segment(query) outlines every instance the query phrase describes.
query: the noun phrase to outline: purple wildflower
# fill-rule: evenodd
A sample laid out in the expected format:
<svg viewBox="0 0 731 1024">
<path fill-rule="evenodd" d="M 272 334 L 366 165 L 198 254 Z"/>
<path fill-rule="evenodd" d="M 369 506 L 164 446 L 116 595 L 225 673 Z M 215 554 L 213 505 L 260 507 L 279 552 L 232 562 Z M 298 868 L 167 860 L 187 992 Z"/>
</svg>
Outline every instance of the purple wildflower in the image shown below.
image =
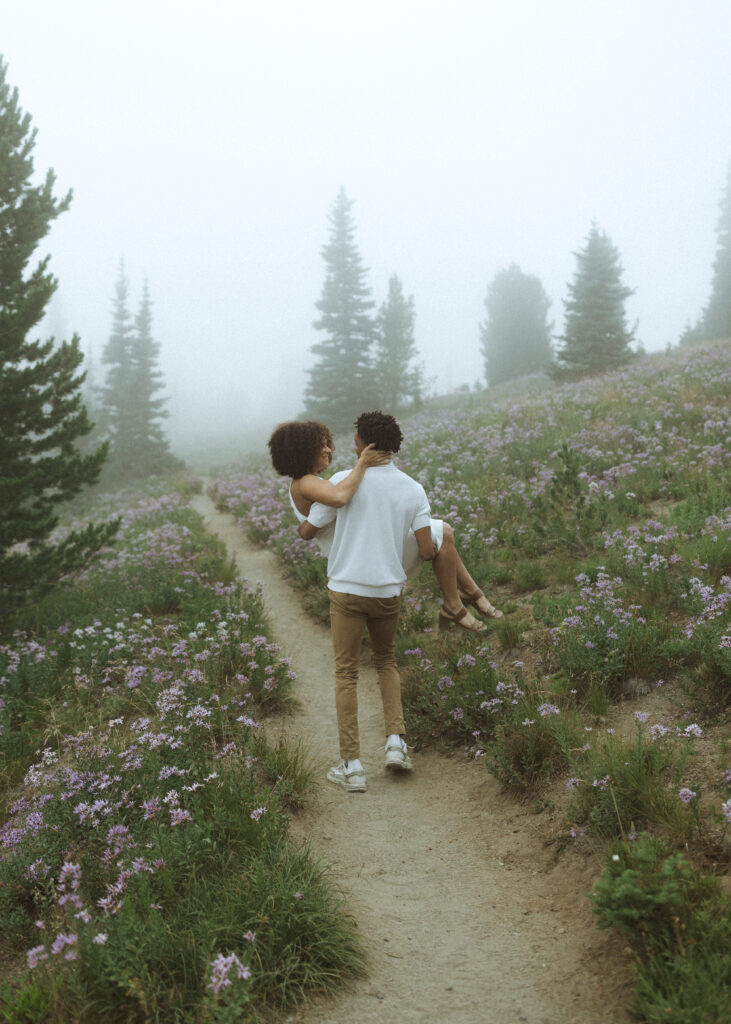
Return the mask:
<svg viewBox="0 0 731 1024">
<path fill-rule="evenodd" d="M 217 995 L 232 984 L 229 974 L 233 967 L 237 974 L 237 979 L 248 980 L 251 976 L 250 968 L 243 966 L 235 954 L 231 953 L 227 957 L 220 953 L 211 963 L 211 977 L 207 987 Z"/>
<path fill-rule="evenodd" d="M 27 961 L 29 969 L 34 969 L 39 963 L 48 959 L 48 953 L 44 945 L 39 945 L 27 951 Z"/>
<path fill-rule="evenodd" d="M 186 821 L 192 821 L 192 816 L 188 811 L 178 807 L 172 807 L 170 811 L 170 823 L 172 828 Z"/>
</svg>

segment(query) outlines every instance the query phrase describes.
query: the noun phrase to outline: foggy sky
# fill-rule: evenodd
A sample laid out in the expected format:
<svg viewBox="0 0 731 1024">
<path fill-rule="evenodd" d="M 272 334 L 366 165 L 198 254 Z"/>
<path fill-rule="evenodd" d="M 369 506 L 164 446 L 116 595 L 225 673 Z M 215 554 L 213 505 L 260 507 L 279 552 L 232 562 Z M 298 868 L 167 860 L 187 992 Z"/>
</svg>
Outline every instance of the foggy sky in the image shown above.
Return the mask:
<svg viewBox="0 0 731 1024">
<path fill-rule="evenodd" d="M 701 311 L 709 296 L 721 194 L 731 153 L 731 4 L 726 0 L 515 0 L 509 3 L 413 0 L 290 0 L 286 2 L 131 0 L 117 6 L 90 0 L 5 5 L 0 20 L 0 50 L 8 65 L 7 76 L 38 131 L 34 162 L 39 176 L 53 166 L 59 194 L 72 187 L 75 199 L 37 253 L 49 252 L 59 288 L 42 333 L 66 338 L 76 331 L 97 364 L 108 333 L 120 259 L 124 257 L 134 314 L 147 278 L 169 399 L 171 442 L 179 448 L 201 434 L 264 437 L 275 423 L 300 413 L 325 266 L 320 253 L 328 235 L 327 214 L 341 185 L 353 201 L 356 238 L 377 304 L 385 300 L 389 275 L 397 273 L 416 306 L 416 341 L 428 376 L 440 392 L 484 379 L 478 334 L 488 282 L 510 262 L 539 277 L 552 301 L 549 317 L 561 332 L 565 291 L 594 218 L 620 251 L 626 285 L 636 289 L 626 311 L 647 351 L 664 350 Z"/>
</svg>

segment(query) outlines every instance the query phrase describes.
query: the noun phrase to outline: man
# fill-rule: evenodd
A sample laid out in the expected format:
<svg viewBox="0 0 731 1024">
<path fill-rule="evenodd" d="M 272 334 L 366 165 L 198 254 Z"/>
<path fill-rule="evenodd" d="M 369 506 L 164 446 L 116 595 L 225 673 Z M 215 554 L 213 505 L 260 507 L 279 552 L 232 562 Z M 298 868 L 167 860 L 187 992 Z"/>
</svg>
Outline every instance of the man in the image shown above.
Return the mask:
<svg viewBox="0 0 731 1024">
<path fill-rule="evenodd" d="M 357 492 L 348 504 L 338 510 L 315 502 L 298 532 L 307 540 L 315 536 L 318 529 L 336 519 L 333 540 L 328 559 L 328 582 L 335 667 L 335 695 L 341 762 L 329 770 L 327 778 L 350 792 L 365 792 L 367 779 L 360 758 L 357 688 L 361 640 L 364 627 L 368 630 L 382 697 L 386 738 L 386 769 L 409 772 L 412 767 L 404 737 L 405 731 L 401 699 L 401 682 L 395 659 L 394 644 L 406 574 L 403 567 L 404 549 L 409 532 L 413 531 L 421 559 L 431 561 L 437 553 L 431 534 L 429 501 L 421 485 L 389 463 L 368 468 Z M 363 413 L 356 422 L 355 445 L 358 456 L 369 443 L 392 454 L 399 450 L 403 435 L 393 416 L 378 412 Z M 332 476 L 333 484 L 346 475 L 347 471 Z"/>
</svg>

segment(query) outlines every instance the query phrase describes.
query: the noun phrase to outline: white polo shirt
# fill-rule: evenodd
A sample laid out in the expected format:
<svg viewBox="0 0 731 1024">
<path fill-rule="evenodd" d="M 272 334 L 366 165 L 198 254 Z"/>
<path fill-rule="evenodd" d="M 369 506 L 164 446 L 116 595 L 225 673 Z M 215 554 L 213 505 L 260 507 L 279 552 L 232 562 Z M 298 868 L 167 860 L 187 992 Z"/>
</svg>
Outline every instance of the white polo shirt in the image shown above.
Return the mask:
<svg viewBox="0 0 731 1024">
<path fill-rule="evenodd" d="M 369 467 L 360 486 L 349 503 L 339 510 L 314 502 L 307 518 L 313 526 L 320 528 L 335 520 L 335 529 L 328 560 L 328 586 L 335 592 L 371 597 L 390 597 L 400 595 L 406 576 L 403 566 L 405 545 L 409 532 L 430 526 L 430 508 L 424 487 L 390 463 L 384 466 Z M 331 481 L 335 483 L 347 476 L 349 470 L 333 474 Z"/>
</svg>

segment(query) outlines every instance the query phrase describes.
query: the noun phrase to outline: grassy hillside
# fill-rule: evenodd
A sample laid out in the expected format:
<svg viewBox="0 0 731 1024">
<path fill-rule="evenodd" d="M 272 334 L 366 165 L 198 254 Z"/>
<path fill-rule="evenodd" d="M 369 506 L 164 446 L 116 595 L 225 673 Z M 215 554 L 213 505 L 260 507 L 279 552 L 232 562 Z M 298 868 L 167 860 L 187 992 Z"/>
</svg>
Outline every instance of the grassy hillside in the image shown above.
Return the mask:
<svg viewBox="0 0 731 1024">
<path fill-rule="evenodd" d="M 717 954 L 731 935 L 731 917 L 717 880 L 728 873 L 731 775 L 727 745 L 731 674 L 729 603 L 731 595 L 731 344 L 645 358 L 621 373 L 557 387 L 537 383 L 502 394 L 469 394 L 459 408 L 429 410 L 402 423 L 406 439 L 397 464 L 425 485 L 434 515 L 452 523 L 463 561 L 505 616 L 491 623 L 487 637 L 436 634 L 438 596 L 428 566 L 406 593 L 399 640 L 411 742 L 446 744 L 480 760 L 517 797 L 562 810 L 565 840 L 592 845 L 608 863 L 592 897 L 599 923 L 625 929 L 639 959 L 636 1011 L 639 1020 L 710 1021 L 725 1019 L 730 984 L 728 962 Z M 283 481 L 263 461 L 222 473 L 212 487 L 219 506 L 235 513 L 252 538 L 276 549 L 314 614 L 325 614 L 325 562 L 296 535 Z M 350 464 L 352 440 L 340 440 L 334 469 Z"/>
</svg>

